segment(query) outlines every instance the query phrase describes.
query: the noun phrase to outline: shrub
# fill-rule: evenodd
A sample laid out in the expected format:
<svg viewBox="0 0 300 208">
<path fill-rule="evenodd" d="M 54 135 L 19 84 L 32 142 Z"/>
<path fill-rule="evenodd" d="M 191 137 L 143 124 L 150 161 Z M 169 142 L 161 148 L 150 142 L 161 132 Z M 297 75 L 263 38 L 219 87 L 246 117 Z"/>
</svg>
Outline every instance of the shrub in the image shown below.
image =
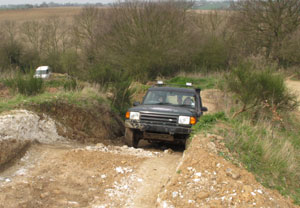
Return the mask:
<svg viewBox="0 0 300 208">
<path fill-rule="evenodd" d="M 108 87 L 109 83 L 114 82 L 117 78 L 116 73 L 113 67 L 110 66 L 105 64 L 96 64 L 89 69 L 89 80 L 90 80 L 99 84 L 103 87 L 106 88 Z"/>
<path fill-rule="evenodd" d="M 4 85 L 5 85 L 10 88 L 14 91 L 18 91 L 21 94 L 29 96 L 38 94 L 43 92 L 44 88 L 44 82 L 42 79 L 33 77 L 33 73 L 27 74 L 29 75 L 24 75 L 20 73 L 16 75 L 16 77 L 8 79 L 4 79 L 3 81 Z"/>
<path fill-rule="evenodd" d="M 177 76 L 167 81 L 167 83 L 172 85 L 176 85 L 181 86 L 179 85 L 185 86 L 187 82 L 191 82 L 192 83 L 194 87 L 198 87 L 202 89 L 210 89 L 215 88 L 218 81 L 216 78 L 212 77 L 198 77 L 200 78 L 193 77 Z"/>
<path fill-rule="evenodd" d="M 209 38 L 202 46 L 202 47 L 194 59 L 195 64 L 199 66 L 203 69 L 212 70 L 225 70 L 228 66 L 228 58 L 229 60 L 228 53 L 228 46 L 227 48 L 225 42 L 216 38 Z"/>
<path fill-rule="evenodd" d="M 134 90 L 130 88 L 131 84 L 131 80 L 125 76 L 123 76 L 120 80 L 120 81 L 113 83 L 112 88 L 113 97 L 112 98 L 112 103 L 113 107 L 117 109 L 117 110 L 120 114 L 125 115 L 126 110 L 131 106 L 131 98 L 134 92 Z"/>
<path fill-rule="evenodd" d="M 28 77 L 19 75 L 16 79 L 16 86 L 18 90 L 19 93 L 25 95 L 29 96 L 38 94 L 43 92 L 43 80 L 39 78 L 34 78 L 31 73 Z"/>
<path fill-rule="evenodd" d="M 73 79 L 65 81 L 63 86 L 65 91 L 68 91 L 75 90 L 77 86 L 77 82 L 76 79 L 71 78 Z"/>
<path fill-rule="evenodd" d="M 235 113 L 234 117 L 240 113 L 244 112 L 253 108 L 254 116 L 259 112 L 271 112 L 273 116 L 278 112 L 282 111 L 286 111 L 293 110 L 297 107 L 298 103 L 295 96 L 290 93 L 287 89 L 285 85 L 283 76 L 276 74 L 270 69 L 267 68 L 259 71 L 254 69 L 251 64 L 247 63 L 248 64 L 242 64 L 234 69 L 232 71 L 226 78 L 226 83 L 228 90 L 236 95 L 238 99 L 242 102 L 242 106 L 241 110 Z"/>
<path fill-rule="evenodd" d="M 110 91 L 112 95 L 110 96 L 111 103 L 115 110 L 124 115 L 126 111 L 131 104 L 131 98 L 135 90 L 131 88 L 132 79 L 130 75 L 125 71 L 107 64 L 100 63 L 93 66 L 89 71 L 90 74 L 89 79 L 99 84 L 103 88 Z"/>
<path fill-rule="evenodd" d="M 63 53 L 62 54 L 60 58 L 60 63 L 63 72 L 69 74 L 69 75 L 73 75 L 77 74 L 78 70 L 78 59 L 79 57 L 76 51 L 69 50 Z"/>
</svg>

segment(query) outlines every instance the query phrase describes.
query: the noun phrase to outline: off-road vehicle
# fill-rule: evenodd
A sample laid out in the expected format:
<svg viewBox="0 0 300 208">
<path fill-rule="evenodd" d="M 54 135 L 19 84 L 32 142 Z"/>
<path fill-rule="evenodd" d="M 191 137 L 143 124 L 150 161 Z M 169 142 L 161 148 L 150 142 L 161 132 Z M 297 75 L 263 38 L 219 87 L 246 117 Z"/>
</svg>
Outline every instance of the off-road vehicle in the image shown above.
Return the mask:
<svg viewBox="0 0 300 208">
<path fill-rule="evenodd" d="M 125 143 L 129 146 L 137 147 L 140 140 L 144 139 L 152 143 L 158 143 L 163 142 L 179 144 L 185 144 L 186 140 L 191 132 L 191 127 L 197 123 L 198 119 L 208 108 L 202 106 L 202 102 L 199 88 L 193 88 L 191 83 L 187 83 L 187 86 L 183 87 L 172 87 L 164 85 L 160 80 L 157 85 L 149 88 L 142 102 L 143 103 L 135 102 L 133 107 L 129 109 L 126 114 L 125 127 Z"/>
</svg>

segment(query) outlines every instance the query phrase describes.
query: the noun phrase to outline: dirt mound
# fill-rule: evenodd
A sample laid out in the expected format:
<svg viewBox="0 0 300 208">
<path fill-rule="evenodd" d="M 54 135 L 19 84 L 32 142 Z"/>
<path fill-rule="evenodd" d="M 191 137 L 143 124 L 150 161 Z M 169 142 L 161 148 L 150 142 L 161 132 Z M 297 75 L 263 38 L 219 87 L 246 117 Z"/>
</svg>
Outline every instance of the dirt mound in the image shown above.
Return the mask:
<svg viewBox="0 0 300 208">
<path fill-rule="evenodd" d="M 217 150 L 215 144 L 208 138 L 199 135 L 193 138 L 189 149 L 185 152 L 181 163 L 178 167 L 175 175 L 161 193 L 158 198 L 158 207 L 297 207 L 289 200 L 284 198 L 276 191 L 265 188 L 255 180 L 255 177 L 245 169 L 237 167 L 230 162 L 217 155 Z"/>
<path fill-rule="evenodd" d="M 30 145 L 31 141 L 29 140 L 24 140 L 8 139 L 0 140 L 0 167 L 7 163 L 18 156 L 18 155 Z M 1 171 L 1 167 L 0 169 Z"/>
<path fill-rule="evenodd" d="M 201 90 L 201 94 L 203 105 L 204 106 L 208 108 L 208 113 L 214 113 L 228 109 L 229 108 L 227 107 L 232 105 L 231 101 L 232 103 L 231 99 L 227 99 L 227 96 L 229 96 L 220 90 L 216 89 L 207 89 L 202 91 Z"/>
<path fill-rule="evenodd" d="M 8 88 L 4 85 L 1 83 L 0 84 L 0 98 L 9 98 L 10 96 L 10 92 Z"/>
<path fill-rule="evenodd" d="M 287 80 L 286 83 L 288 87 L 292 92 L 293 93 L 298 97 L 298 101 L 300 101 L 300 81 L 297 81 Z M 298 109 L 299 109 L 300 112 L 300 105 Z"/>
<path fill-rule="evenodd" d="M 65 140 L 63 137 L 59 136 L 57 132 L 56 123 L 49 117 L 43 114 L 40 115 L 40 116 L 30 111 L 24 110 L 14 110 L 0 114 L 0 133 L 1 131 L 0 139 L 6 139 L 29 140 L 36 140 L 42 143 L 52 143 L 61 140 Z"/>
<path fill-rule="evenodd" d="M 82 142 L 90 142 L 97 143 L 102 142 L 105 140 L 113 139 L 122 136 L 124 131 L 123 121 L 116 114 L 111 111 L 107 105 L 100 105 L 91 103 L 90 107 L 82 107 L 62 101 L 58 100 L 53 102 L 47 102 L 39 104 L 32 105 L 30 108 L 37 112 L 39 114 L 44 113 L 50 116 L 63 125 L 65 127 L 58 129 L 60 135 L 64 137 Z"/>
<path fill-rule="evenodd" d="M 37 141 L 43 143 L 52 143 L 58 141 L 62 141 L 66 139 L 58 135 L 55 122 L 50 118 L 44 115 L 41 117 L 32 112 L 25 110 L 14 110 L 4 113 L 0 114 L 0 166 L 10 161 L 16 157 L 28 147 L 32 141 Z"/>
</svg>

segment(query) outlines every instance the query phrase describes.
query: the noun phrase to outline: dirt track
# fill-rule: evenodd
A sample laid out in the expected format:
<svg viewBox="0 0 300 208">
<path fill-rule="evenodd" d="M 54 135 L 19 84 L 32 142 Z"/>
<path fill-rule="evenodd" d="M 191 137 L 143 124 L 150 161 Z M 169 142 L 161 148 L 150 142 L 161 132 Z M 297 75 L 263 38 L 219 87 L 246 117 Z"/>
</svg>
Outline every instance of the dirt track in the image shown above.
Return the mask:
<svg viewBox="0 0 300 208">
<path fill-rule="evenodd" d="M 300 100 L 300 81 L 287 80 L 286 83 L 289 89 L 291 89 L 293 93 L 295 93 L 298 97 L 299 102 Z M 300 107 L 299 105 L 299 109 L 300 111 Z"/>
<path fill-rule="evenodd" d="M 257 183 L 254 176 L 243 169 L 237 168 L 217 155 L 217 143 L 213 143 L 211 138 L 198 137 L 193 144 L 194 148 L 186 152 L 182 159 L 182 151 L 173 152 L 169 150 L 165 151 L 146 144 L 142 149 L 135 149 L 123 146 L 121 141 L 113 143 L 118 145 L 105 145 L 101 144 L 88 146 L 67 140 L 55 140 L 46 144 L 42 140 L 37 144 L 33 144 L 22 158 L 10 164 L 10 166 L 0 173 L 0 208 L 32 208 L 47 207 L 51 208 L 60 207 L 86 207 L 97 208 L 120 207 L 144 208 L 161 207 L 167 208 L 178 207 L 237 207 L 241 206 L 248 207 L 293 207 L 290 201 L 283 198 L 275 191 L 267 190 Z M 217 109 L 215 97 L 210 95 L 220 92 L 212 90 L 203 94 L 203 103 L 211 109 Z M 228 168 L 233 171 L 228 174 Z M 39 120 L 40 124 L 46 123 Z"/>
<path fill-rule="evenodd" d="M 103 145 L 99 145 L 95 147 L 76 147 L 76 144 L 57 144 L 53 145 L 33 145 L 26 154 L 21 161 L 1 173 L 0 184 L 0 207 L 6 208 L 11 207 L 102 207 L 152 207 L 156 200 L 156 197 L 161 188 L 161 184 L 165 184 L 169 178 L 170 175 L 174 172 L 181 154 L 177 153 L 173 155 L 165 154 L 161 152 L 157 152 L 141 150 L 135 150 L 125 147 L 107 147 Z"/>
</svg>

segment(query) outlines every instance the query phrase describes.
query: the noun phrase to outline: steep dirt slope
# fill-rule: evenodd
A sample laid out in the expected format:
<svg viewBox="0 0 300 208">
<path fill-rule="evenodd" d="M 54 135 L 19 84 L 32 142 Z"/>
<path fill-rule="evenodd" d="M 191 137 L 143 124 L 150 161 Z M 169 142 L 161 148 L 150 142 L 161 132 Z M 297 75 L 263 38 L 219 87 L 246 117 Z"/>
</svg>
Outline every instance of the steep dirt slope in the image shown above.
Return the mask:
<svg viewBox="0 0 300 208">
<path fill-rule="evenodd" d="M 300 81 L 287 80 L 286 83 L 289 89 L 293 90 L 291 91 L 294 92 L 298 97 L 299 102 L 300 100 Z M 300 111 L 300 106 L 299 109 Z"/>
<path fill-rule="evenodd" d="M 176 174 L 166 186 L 159 196 L 157 206 L 160 207 L 200 207 L 204 208 L 215 207 L 268 207 L 272 208 L 277 207 L 285 208 L 290 207 L 296 207 L 292 202 L 284 198 L 276 191 L 267 189 L 257 182 L 254 176 L 246 170 L 236 166 L 222 157 L 217 155 L 217 148 L 216 143 L 210 141 L 215 137 L 222 140 L 222 138 L 212 135 L 208 137 L 199 135 L 193 138 L 189 149 L 185 152 L 180 165 L 178 166 Z"/>
</svg>

